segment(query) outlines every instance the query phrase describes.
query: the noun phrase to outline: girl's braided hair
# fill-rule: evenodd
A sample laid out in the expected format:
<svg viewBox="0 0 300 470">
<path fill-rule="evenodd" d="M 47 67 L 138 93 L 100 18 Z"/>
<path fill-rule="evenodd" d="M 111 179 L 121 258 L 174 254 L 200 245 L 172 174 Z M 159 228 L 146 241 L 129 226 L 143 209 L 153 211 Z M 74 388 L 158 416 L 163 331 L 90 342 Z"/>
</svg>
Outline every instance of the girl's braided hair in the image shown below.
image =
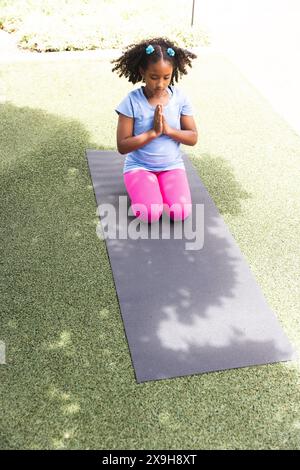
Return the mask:
<svg viewBox="0 0 300 470">
<path fill-rule="evenodd" d="M 173 72 L 170 84 L 174 86 L 174 78 L 177 83 L 178 81 L 178 77 L 187 74 L 187 66 L 192 67 L 191 60 L 197 58 L 197 55 L 185 49 L 180 48 L 167 38 L 161 37 L 144 40 L 136 44 L 132 44 L 126 47 L 124 55 L 110 62 L 116 64 L 111 71 L 116 71 L 120 77 L 124 76 L 133 84 L 143 80 L 139 68 L 146 70 L 149 63 L 155 63 L 162 59 L 165 61 L 169 61 L 173 66 Z M 153 46 L 154 50 L 151 54 L 146 54 L 146 49 L 149 44 Z M 167 48 L 172 48 L 175 52 L 175 56 L 170 56 L 167 52 Z"/>
</svg>

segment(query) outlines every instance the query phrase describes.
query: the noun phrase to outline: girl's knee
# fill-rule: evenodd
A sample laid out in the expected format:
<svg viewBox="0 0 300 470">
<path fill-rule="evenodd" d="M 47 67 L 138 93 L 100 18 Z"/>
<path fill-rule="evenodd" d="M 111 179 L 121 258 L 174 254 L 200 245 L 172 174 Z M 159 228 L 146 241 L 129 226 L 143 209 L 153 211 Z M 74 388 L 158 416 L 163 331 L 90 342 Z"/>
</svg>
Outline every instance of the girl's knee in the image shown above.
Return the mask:
<svg viewBox="0 0 300 470">
<path fill-rule="evenodd" d="M 169 209 L 169 215 L 171 219 L 175 221 L 184 220 L 188 217 L 189 217 L 192 211 L 192 204 L 190 203 L 180 204 L 182 203 L 177 203 L 172 205 Z"/>
<path fill-rule="evenodd" d="M 159 220 L 162 214 L 163 210 L 163 204 L 157 203 L 159 204 L 150 204 L 152 205 L 140 204 L 136 203 L 131 206 L 133 212 L 135 216 L 144 222 L 151 222 L 149 223 L 155 222 Z"/>
</svg>

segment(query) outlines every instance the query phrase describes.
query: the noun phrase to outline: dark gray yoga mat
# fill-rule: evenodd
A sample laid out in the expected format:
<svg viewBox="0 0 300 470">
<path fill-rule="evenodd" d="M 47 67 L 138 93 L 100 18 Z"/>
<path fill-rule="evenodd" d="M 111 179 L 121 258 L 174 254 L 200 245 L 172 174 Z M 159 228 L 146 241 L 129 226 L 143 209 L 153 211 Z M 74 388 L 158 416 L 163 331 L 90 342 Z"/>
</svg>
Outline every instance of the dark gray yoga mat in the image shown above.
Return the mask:
<svg viewBox="0 0 300 470">
<path fill-rule="evenodd" d="M 172 231 L 179 223 L 183 230 L 182 222 L 171 223 L 171 237 L 163 240 L 161 232 L 158 239 L 151 238 L 151 224 L 140 223 L 132 214 L 109 222 L 105 210 L 100 216 L 105 234 L 113 223 L 117 228 L 115 240 L 111 233 L 105 237 L 126 334 L 135 371 L 137 382 L 153 380 L 290 360 L 294 358 L 293 349 L 274 314 L 265 299 L 240 250 L 188 157 L 183 156 L 192 194 L 193 212 L 189 219 L 196 234 L 204 233 L 204 243 L 202 249 L 189 249 L 197 247 L 189 237 L 192 232 L 183 232 L 183 237 L 176 240 Z M 118 217 L 120 196 L 127 197 L 125 210 L 131 206 L 125 188 L 122 174 L 124 157 L 116 152 L 87 150 L 87 157 L 99 212 L 104 204 L 113 204 Z M 129 234 L 138 233 L 138 229 L 129 232 L 129 227 L 133 223 L 147 228 L 148 238 L 129 239 Z M 161 230 L 170 226 L 168 217 L 164 215 L 156 225 Z M 204 209 L 204 224 L 196 210 L 197 204 Z M 191 244 L 187 250 L 187 242 Z"/>
</svg>

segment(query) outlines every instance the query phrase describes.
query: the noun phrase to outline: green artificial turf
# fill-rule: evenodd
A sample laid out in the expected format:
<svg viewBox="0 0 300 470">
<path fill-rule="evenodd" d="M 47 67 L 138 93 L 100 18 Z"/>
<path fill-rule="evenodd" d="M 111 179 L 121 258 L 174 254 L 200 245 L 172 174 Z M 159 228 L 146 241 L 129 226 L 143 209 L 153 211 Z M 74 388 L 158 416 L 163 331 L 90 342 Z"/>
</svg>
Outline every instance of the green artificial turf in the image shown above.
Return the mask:
<svg viewBox="0 0 300 470">
<path fill-rule="evenodd" d="M 112 74 L 109 62 L 86 60 L 64 62 L 31 62 L 2 65 L 0 79 L 5 85 L 6 101 L 0 105 L 1 168 L 0 173 L 1 233 L 0 280 L 1 318 L 0 339 L 6 344 L 6 364 L 0 365 L 0 448 L 5 449 L 261 449 L 300 449 L 300 413 L 299 366 L 296 361 L 136 384 L 105 245 L 96 235 L 97 218 L 95 198 L 84 152 L 86 148 L 115 149 L 116 114 L 113 109 L 133 86 Z M 193 104 L 200 137 L 196 147 L 185 147 L 249 264 L 268 302 L 295 347 L 299 349 L 300 337 L 299 312 L 299 205 L 300 197 L 299 166 L 300 138 L 272 109 L 266 100 L 250 85 L 233 65 L 221 57 L 204 55 L 197 60 L 188 76 L 177 85 L 185 89 Z"/>
</svg>

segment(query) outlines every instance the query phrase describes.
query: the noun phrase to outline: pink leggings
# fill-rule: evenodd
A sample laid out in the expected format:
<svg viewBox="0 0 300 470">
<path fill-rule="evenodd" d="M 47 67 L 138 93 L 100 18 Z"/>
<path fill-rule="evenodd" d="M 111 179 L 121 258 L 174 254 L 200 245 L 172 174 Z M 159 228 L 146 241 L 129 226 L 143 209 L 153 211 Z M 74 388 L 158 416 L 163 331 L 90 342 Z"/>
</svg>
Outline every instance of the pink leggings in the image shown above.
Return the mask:
<svg viewBox="0 0 300 470">
<path fill-rule="evenodd" d="M 124 174 L 124 182 L 131 201 L 131 207 L 135 216 L 144 221 L 153 222 L 158 221 L 164 209 L 171 219 L 175 220 L 183 220 L 191 214 L 191 196 L 185 169 L 177 169 L 158 172 L 154 172 L 142 169 L 135 169 Z"/>
</svg>

